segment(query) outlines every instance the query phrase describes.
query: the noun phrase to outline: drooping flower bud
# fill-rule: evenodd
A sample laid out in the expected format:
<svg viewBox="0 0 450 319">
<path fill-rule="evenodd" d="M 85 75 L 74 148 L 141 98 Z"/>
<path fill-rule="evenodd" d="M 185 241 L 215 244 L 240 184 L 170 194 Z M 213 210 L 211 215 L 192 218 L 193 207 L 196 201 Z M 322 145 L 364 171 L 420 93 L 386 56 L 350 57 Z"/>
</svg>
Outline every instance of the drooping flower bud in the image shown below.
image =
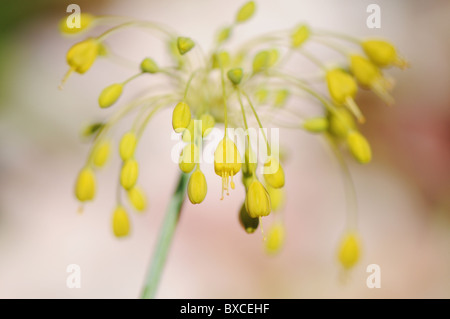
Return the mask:
<svg viewBox="0 0 450 319">
<path fill-rule="evenodd" d="M 137 143 L 137 139 L 135 133 L 130 131 L 124 134 L 120 141 L 119 148 L 119 153 L 122 160 L 123 161 L 125 161 L 131 158 L 134 154 L 136 147 Z"/>
<path fill-rule="evenodd" d="M 185 173 L 190 173 L 194 168 L 197 163 L 199 163 L 199 151 L 197 146 L 193 143 L 188 143 L 183 149 L 180 156 L 179 166 L 180 170 L 184 172 Z"/>
<path fill-rule="evenodd" d="M 89 38 L 85 40 L 75 44 L 71 47 L 67 53 L 66 58 L 67 62 L 72 70 L 78 73 L 82 74 L 89 70 L 96 58 L 98 54 L 99 48 L 99 44 L 97 40 L 93 38 Z"/>
<path fill-rule="evenodd" d="M 348 269 L 354 266 L 357 262 L 359 258 L 360 252 L 360 245 L 359 240 L 357 234 L 352 232 L 345 235 L 341 241 L 338 253 L 338 259 L 344 268 Z"/>
<path fill-rule="evenodd" d="M 98 167 L 103 167 L 108 160 L 111 152 L 111 145 L 110 141 L 106 140 L 108 141 L 103 141 L 98 144 L 95 148 L 93 152 L 93 164 Z"/>
<path fill-rule="evenodd" d="M 142 189 L 138 186 L 135 185 L 135 186 L 130 189 L 127 191 L 128 197 L 129 200 L 132 205 L 137 211 L 142 212 L 147 208 L 147 202 L 145 194 Z"/>
<path fill-rule="evenodd" d="M 200 169 L 196 169 L 192 175 L 190 177 L 188 184 L 188 197 L 192 204 L 199 204 L 203 201 L 206 196 L 207 190 L 207 185 L 206 180 L 204 175 Z"/>
<path fill-rule="evenodd" d="M 96 184 L 94 172 L 90 168 L 86 167 L 81 170 L 78 176 L 75 187 L 75 194 L 78 200 L 82 202 L 92 200 L 95 196 L 96 188 Z"/>
<path fill-rule="evenodd" d="M 129 219 L 128 214 L 125 209 L 121 206 L 119 206 L 113 211 L 112 222 L 113 232 L 116 237 L 121 238 L 119 237 L 124 237 L 128 235 L 130 231 L 130 223 Z"/>
<path fill-rule="evenodd" d="M 239 10 L 236 16 L 236 22 L 238 23 L 242 23 L 250 19 L 253 15 L 255 11 L 256 7 L 254 1 L 250 1 L 246 3 L 239 9 Z"/>
<path fill-rule="evenodd" d="M 270 214 L 271 210 L 271 206 L 270 199 L 269 195 L 263 185 L 255 178 L 250 185 L 247 192 L 245 202 L 246 209 L 250 217 L 254 218 L 266 216 Z"/>
<path fill-rule="evenodd" d="M 292 47 L 297 48 L 299 48 L 303 43 L 307 41 L 310 35 L 310 31 L 308 27 L 306 25 L 302 25 L 297 27 L 294 31 L 291 36 L 291 43 Z"/>
<path fill-rule="evenodd" d="M 66 17 L 62 18 L 59 24 L 59 29 L 61 33 L 66 34 L 70 34 L 68 35 L 79 33 L 88 30 L 93 24 L 94 19 L 95 21 L 95 16 L 92 15 L 87 13 L 82 13 L 79 15 L 80 23 L 79 27 L 73 26 L 75 27 L 70 28 L 68 24 L 68 17 Z"/>
<path fill-rule="evenodd" d="M 327 130 L 329 126 L 329 122 L 326 118 L 320 117 L 316 117 L 318 118 L 312 118 L 304 121 L 303 126 L 304 129 L 312 133 L 321 133 Z"/>
<path fill-rule="evenodd" d="M 139 172 L 139 166 L 136 160 L 132 158 L 127 160 L 123 163 L 123 165 L 121 171 L 120 178 L 120 182 L 122 186 L 125 190 L 129 190 L 130 189 L 136 184 Z"/>
<path fill-rule="evenodd" d="M 155 61 L 152 59 L 148 57 L 141 62 L 140 67 L 141 71 L 144 72 L 153 74 L 159 72 L 159 68 Z"/>
<path fill-rule="evenodd" d="M 121 83 L 117 83 L 110 85 L 102 90 L 98 100 L 99 106 L 102 108 L 107 108 L 114 104 L 120 97 L 123 91 L 123 84 Z"/>
<path fill-rule="evenodd" d="M 239 85 L 242 79 L 243 75 L 243 69 L 241 68 L 233 68 L 235 69 L 230 69 L 227 73 L 228 79 L 235 85 Z"/>
<path fill-rule="evenodd" d="M 336 110 L 327 114 L 328 124 L 328 132 L 335 137 L 340 138 L 345 138 L 350 130 L 356 129 L 356 124 L 352 115 L 349 111 L 344 108 L 337 108 Z"/>
<path fill-rule="evenodd" d="M 285 227 L 283 223 L 278 221 L 273 224 L 270 228 L 267 235 L 267 239 L 265 242 L 265 249 L 268 254 L 274 254 L 279 252 L 282 247 L 284 243 L 285 237 Z"/>
<path fill-rule="evenodd" d="M 191 114 L 190 109 L 187 103 L 183 102 L 179 102 L 175 107 L 173 111 L 172 118 L 172 125 L 175 132 L 179 133 L 186 129 L 190 123 L 191 119 Z"/>
<path fill-rule="evenodd" d="M 347 136 L 347 144 L 352 155 L 359 163 L 364 164 L 371 162 L 371 149 L 370 145 L 364 136 L 357 131 L 351 131 Z"/>
<path fill-rule="evenodd" d="M 183 55 L 190 51 L 195 45 L 194 41 L 191 39 L 187 37 L 178 37 L 177 40 L 177 47 L 180 54 Z"/>
<path fill-rule="evenodd" d="M 265 162 L 264 167 L 264 176 L 265 182 L 269 185 L 274 188 L 280 188 L 284 186 L 285 182 L 284 170 L 278 160 L 273 157 L 271 157 Z"/>
</svg>

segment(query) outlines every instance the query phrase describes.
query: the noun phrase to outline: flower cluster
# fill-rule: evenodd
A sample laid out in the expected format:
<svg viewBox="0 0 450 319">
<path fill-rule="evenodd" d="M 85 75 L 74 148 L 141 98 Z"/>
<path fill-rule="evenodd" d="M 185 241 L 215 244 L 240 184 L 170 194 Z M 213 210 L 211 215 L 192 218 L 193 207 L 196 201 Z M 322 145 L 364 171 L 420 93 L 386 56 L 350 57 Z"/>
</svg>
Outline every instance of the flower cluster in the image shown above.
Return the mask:
<svg viewBox="0 0 450 319">
<path fill-rule="evenodd" d="M 303 23 L 291 29 L 258 36 L 233 49 L 228 46 L 229 40 L 239 27 L 253 16 L 256 8 L 255 3 L 251 1 L 242 6 L 231 23 L 217 32 L 210 54 L 205 54 L 195 41 L 156 23 L 125 18 L 82 14 L 80 29 L 69 29 L 62 23 L 61 32 L 70 34 L 87 32 L 97 25 L 114 25 L 106 31 L 74 44 L 67 53 L 68 70 L 63 82 L 73 73 L 85 74 L 97 60 L 114 56 L 106 41 L 117 32 L 131 27 L 155 30 L 168 50 L 169 61 L 157 62 L 154 57 L 144 56 L 136 65 L 136 72 L 127 79 L 107 85 L 99 95 L 98 104 L 101 108 L 117 107 L 117 112 L 104 122 L 92 124 L 85 129 L 84 135 L 92 137 L 92 147 L 86 162 L 78 175 L 74 193 L 81 203 L 93 200 L 96 192 L 96 170 L 105 165 L 112 152 L 111 131 L 126 114 L 137 112 L 135 123 L 118 141 L 118 150 L 122 163 L 117 203 L 112 216 L 113 233 L 119 238 L 130 233 L 130 220 L 127 206 L 122 203 L 121 194 L 127 194 L 129 203 L 138 211 L 146 211 L 146 195 L 138 185 L 139 163 L 134 156 L 142 135 L 153 116 L 163 108 L 172 108 L 172 128 L 186 144 L 180 154 L 179 167 L 184 174 L 190 174 L 187 189 L 188 198 L 192 204 L 202 204 L 207 194 L 207 182 L 201 167 L 200 152 L 206 137 L 216 125 L 223 125 L 226 131 L 214 151 L 214 170 L 222 182 L 222 198 L 235 188 L 236 176 L 240 171 L 246 195 L 238 215 L 241 224 L 247 233 L 253 233 L 260 225 L 263 217 L 275 212 L 277 217 L 264 237 L 266 250 L 271 253 L 277 252 L 283 245 L 285 234 L 282 211 L 284 199 L 285 174 L 279 154 L 268 140 L 263 124 L 282 127 L 288 126 L 323 136 L 329 143 L 344 171 L 346 189 L 350 198 L 346 227 L 338 255 L 342 265 L 348 269 L 357 262 L 360 249 L 356 226 L 356 202 L 353 186 L 342 152 L 346 149 L 357 162 L 365 164 L 372 160 L 370 144 L 357 128 L 366 120 L 356 101 L 358 89 L 370 89 L 388 104 L 394 103 L 391 95 L 392 81 L 385 74 L 385 70 L 392 66 L 403 68 L 408 65 L 390 42 L 380 39 L 359 39 L 335 32 L 314 29 Z M 122 93 L 133 80 L 142 76 L 160 76 L 173 88 L 170 94 L 160 94 L 156 91 L 151 95 L 124 104 L 120 99 Z M 246 131 L 254 124 L 264 138 L 264 157 L 258 159 L 254 141 L 247 135 L 240 152 L 234 135 L 229 134 L 229 128 L 241 128 Z M 294 55 L 298 55 L 317 66 L 317 75 L 293 74 L 285 65 L 293 60 Z M 322 61 L 308 50 L 308 43 L 316 43 L 334 51 L 343 63 L 330 66 L 329 61 Z M 301 116 L 297 104 L 289 103 L 294 98 L 310 99 L 322 109 L 322 115 L 313 117 Z M 279 114 L 285 114 L 292 124 L 279 122 Z"/>
</svg>

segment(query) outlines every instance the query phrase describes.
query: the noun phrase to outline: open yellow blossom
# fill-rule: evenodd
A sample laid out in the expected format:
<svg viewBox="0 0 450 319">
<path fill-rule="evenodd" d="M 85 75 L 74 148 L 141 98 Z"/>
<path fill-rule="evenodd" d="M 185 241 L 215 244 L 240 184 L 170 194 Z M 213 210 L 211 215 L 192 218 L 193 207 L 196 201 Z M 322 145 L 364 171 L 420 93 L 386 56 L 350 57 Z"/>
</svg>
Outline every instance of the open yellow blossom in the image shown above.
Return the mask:
<svg viewBox="0 0 450 319">
<path fill-rule="evenodd" d="M 128 214 L 125 209 L 121 206 L 119 206 L 113 211 L 112 222 L 113 232 L 116 237 L 121 238 L 119 237 L 124 237 L 128 235 L 130 231 L 130 223 L 129 219 Z"/>
<path fill-rule="evenodd" d="M 216 174 L 222 178 L 222 195 L 221 199 L 224 199 L 224 193 L 225 189 L 229 195 L 229 184 L 233 190 L 235 186 L 233 180 L 233 176 L 237 174 L 241 167 L 241 158 L 238 150 L 234 142 L 229 139 L 228 137 L 224 137 L 219 143 L 215 151 L 214 156 L 214 169 Z"/>
</svg>

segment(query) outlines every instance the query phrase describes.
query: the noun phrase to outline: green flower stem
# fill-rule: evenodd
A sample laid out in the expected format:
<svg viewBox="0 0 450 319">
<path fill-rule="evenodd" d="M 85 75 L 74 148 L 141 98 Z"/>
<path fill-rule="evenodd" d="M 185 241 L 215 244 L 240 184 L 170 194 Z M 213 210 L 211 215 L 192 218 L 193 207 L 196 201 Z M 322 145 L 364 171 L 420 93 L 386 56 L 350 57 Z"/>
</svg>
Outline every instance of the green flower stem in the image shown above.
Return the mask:
<svg viewBox="0 0 450 319">
<path fill-rule="evenodd" d="M 155 297 L 156 292 L 169 250 L 171 242 L 178 222 L 185 196 L 188 180 L 188 174 L 181 173 L 178 184 L 174 193 L 169 203 L 159 238 L 147 275 L 141 297 L 143 299 L 151 299 Z"/>
</svg>

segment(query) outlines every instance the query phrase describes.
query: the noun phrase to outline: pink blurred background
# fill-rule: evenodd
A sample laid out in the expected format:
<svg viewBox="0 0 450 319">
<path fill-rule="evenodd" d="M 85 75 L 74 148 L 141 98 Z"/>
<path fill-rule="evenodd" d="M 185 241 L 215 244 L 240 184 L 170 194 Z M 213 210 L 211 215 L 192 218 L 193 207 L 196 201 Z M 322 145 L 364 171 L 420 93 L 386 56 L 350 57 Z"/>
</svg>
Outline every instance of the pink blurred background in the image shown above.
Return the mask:
<svg viewBox="0 0 450 319">
<path fill-rule="evenodd" d="M 450 36 L 450 3 L 446 1 L 376 1 L 381 6 L 381 29 L 371 30 L 366 27 L 366 6 L 375 1 L 312 1 L 284 0 L 279 1 L 258 1 L 257 15 L 235 34 L 241 40 L 265 31 L 287 29 L 305 21 L 312 26 L 340 31 L 357 36 L 383 36 L 393 41 L 413 66 L 405 71 L 391 71 L 397 82 L 394 94 L 397 102 L 394 107 L 387 107 L 370 93 L 359 94 L 358 101 L 369 121 L 361 128 L 372 144 L 374 157 L 369 165 L 361 166 L 348 161 L 356 185 L 359 208 L 359 227 L 363 243 L 363 255 L 345 284 L 340 281 L 335 251 L 345 223 L 345 197 L 338 167 L 318 138 L 302 132 L 281 131 L 281 140 L 288 154 L 285 170 L 287 174 L 285 215 L 287 236 L 284 249 L 276 256 L 266 256 L 260 234 L 247 235 L 238 224 L 237 213 L 244 198 L 242 185 L 220 202 L 220 181 L 210 164 L 204 167 L 208 183 L 208 196 L 202 205 L 185 204 L 158 292 L 157 298 L 450 298 Z M 137 155 L 142 167 L 140 182 L 148 194 L 150 207 L 145 214 L 132 214 L 133 235 L 123 240 L 114 239 L 110 226 L 119 162 L 116 157 L 100 172 L 97 199 L 86 207 L 82 215 L 77 214 L 78 204 L 73 195 L 74 180 L 86 157 L 88 148 L 79 138 L 80 128 L 89 121 L 103 118 L 105 112 L 96 107 L 98 94 L 106 85 L 129 76 L 131 71 L 100 60 L 85 76 L 73 75 L 62 92 L 57 87 L 66 70 L 65 52 L 77 40 L 63 37 L 58 33 L 57 24 L 71 2 L 59 1 L 5 1 L 1 3 L 0 64 L 0 250 L 0 298 L 135 298 L 139 296 L 167 203 L 177 181 L 178 167 L 170 160 L 171 142 L 170 110 L 159 114 L 146 131 Z M 208 48 L 217 28 L 230 22 L 242 1 L 194 0 L 134 1 L 77 1 L 83 11 L 98 14 L 117 14 L 163 22 Z M 111 43 L 117 50 L 138 61 L 152 50 L 153 44 L 145 34 L 130 30 L 117 35 Z M 373 263 L 381 266 L 381 289 L 368 289 L 366 266 Z M 81 289 L 68 289 L 66 266 L 77 263 L 81 268 Z M 125 123 L 117 129 L 117 134 L 124 132 L 130 123 Z M 124 99 L 132 99 L 137 90 L 124 94 Z M 137 87 L 145 85 L 145 81 L 138 81 Z"/>
</svg>

